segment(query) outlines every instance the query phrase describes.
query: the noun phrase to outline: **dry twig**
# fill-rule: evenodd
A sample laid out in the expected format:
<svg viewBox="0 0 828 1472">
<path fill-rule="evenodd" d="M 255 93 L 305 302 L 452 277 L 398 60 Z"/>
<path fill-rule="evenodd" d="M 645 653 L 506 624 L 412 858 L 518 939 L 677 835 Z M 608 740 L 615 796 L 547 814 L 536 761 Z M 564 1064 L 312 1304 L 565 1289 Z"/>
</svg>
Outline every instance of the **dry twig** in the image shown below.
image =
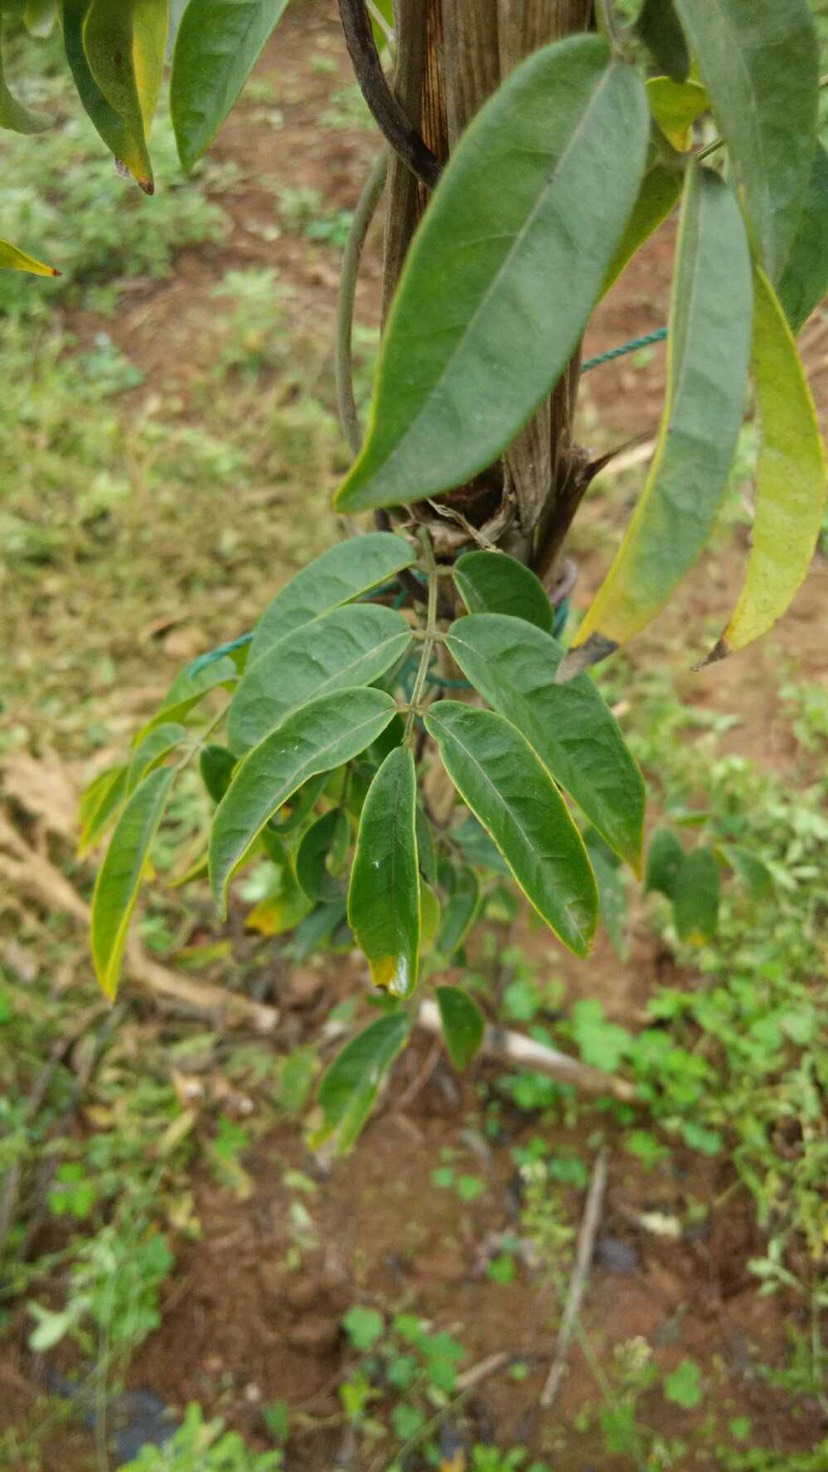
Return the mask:
<svg viewBox="0 0 828 1472">
<path fill-rule="evenodd" d="M 575 1263 L 558 1334 L 554 1358 L 540 1398 L 540 1405 L 549 1410 L 557 1396 L 565 1369 L 571 1339 L 579 1317 L 594 1250 L 595 1240 L 601 1217 L 607 1179 L 608 1159 L 606 1149 L 601 1149 L 595 1161 L 578 1239 Z"/>
</svg>

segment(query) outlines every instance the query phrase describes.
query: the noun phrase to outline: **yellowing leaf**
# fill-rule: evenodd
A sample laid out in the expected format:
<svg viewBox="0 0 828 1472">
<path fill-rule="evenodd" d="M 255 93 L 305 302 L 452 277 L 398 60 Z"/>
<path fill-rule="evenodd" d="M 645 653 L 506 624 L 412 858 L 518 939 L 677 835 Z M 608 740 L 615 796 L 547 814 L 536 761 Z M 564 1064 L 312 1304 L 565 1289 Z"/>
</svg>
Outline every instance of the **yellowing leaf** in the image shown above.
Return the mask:
<svg viewBox="0 0 828 1472">
<path fill-rule="evenodd" d="M 651 112 L 662 132 L 675 149 L 680 152 L 686 152 L 692 146 L 693 138 L 692 125 L 711 105 L 705 86 L 695 81 L 677 82 L 666 76 L 648 79 L 647 90 Z"/>
<path fill-rule="evenodd" d="M 19 270 L 42 276 L 56 277 L 61 274 L 57 269 L 39 261 L 5 240 L 0 240 L 0 269 L 12 269 Z"/>
<path fill-rule="evenodd" d="M 133 0 L 133 63 L 136 86 L 143 124 L 145 138 L 149 139 L 163 79 L 165 55 L 169 21 L 168 0 Z"/>
<path fill-rule="evenodd" d="M 83 46 L 90 69 L 105 99 L 124 124 L 135 148 L 143 172 L 151 181 L 152 171 L 147 151 L 144 115 L 139 94 L 134 55 L 134 13 L 141 0 L 124 0 L 113 6 L 110 0 L 92 0 L 83 27 Z"/>
<path fill-rule="evenodd" d="M 630 640 L 652 620 L 704 548 L 724 495 L 742 418 L 750 356 L 751 276 L 746 234 L 735 196 L 719 177 L 710 170 L 690 166 L 679 232 L 669 338 L 667 393 L 655 453 L 645 487 L 612 567 L 579 629 L 574 645 L 555 676 L 560 684 Z"/>
<path fill-rule="evenodd" d="M 135 74 L 133 52 L 133 0 L 113 6 L 109 0 L 62 0 L 63 28 L 67 55 L 81 100 L 94 125 L 117 160 L 126 167 L 146 193 L 153 193 L 154 186 Z"/>
<path fill-rule="evenodd" d="M 808 571 L 822 523 L 826 496 L 826 459 L 813 401 L 791 330 L 779 301 L 764 272 L 756 268 L 753 361 L 761 440 L 756 482 L 756 515 L 745 583 L 735 611 L 725 631 L 706 662 L 717 660 L 745 647 L 767 631 L 785 611 Z"/>
</svg>

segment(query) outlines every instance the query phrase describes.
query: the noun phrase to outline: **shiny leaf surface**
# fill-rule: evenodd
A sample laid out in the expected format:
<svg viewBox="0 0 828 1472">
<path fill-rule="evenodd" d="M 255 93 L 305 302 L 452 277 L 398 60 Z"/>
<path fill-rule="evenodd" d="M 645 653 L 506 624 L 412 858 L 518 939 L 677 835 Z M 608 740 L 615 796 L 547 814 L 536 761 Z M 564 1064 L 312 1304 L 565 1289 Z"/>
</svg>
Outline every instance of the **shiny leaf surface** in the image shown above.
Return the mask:
<svg viewBox="0 0 828 1472">
<path fill-rule="evenodd" d="M 645 163 L 649 119 L 643 85 L 631 67 L 610 61 L 606 44 L 596 36 L 576 36 L 539 50 L 519 65 L 473 120 L 450 159 L 409 252 L 380 352 L 376 391 L 364 449 L 336 497 L 340 508 L 357 510 L 422 500 L 462 484 L 494 460 L 559 378 L 579 340 L 633 206 Z"/>
<path fill-rule="evenodd" d="M 556 781 L 570 793 L 611 847 L 637 871 L 640 861 L 645 798 L 643 778 L 624 741 L 618 725 L 590 679 L 585 673 L 563 686 L 553 682 L 563 651 L 555 639 L 518 621 L 501 615 L 474 615 L 454 622 L 446 639 L 449 650 L 473 685 L 494 709 L 517 726 Z"/>
<path fill-rule="evenodd" d="M 375 776 L 363 806 L 348 896 L 348 919 L 358 943 L 368 960 L 373 983 L 401 997 L 409 997 L 417 982 L 420 941 L 420 887 L 416 835 L 416 780 L 413 756 L 408 748 L 398 747 L 390 753 Z"/>
<path fill-rule="evenodd" d="M 474 550 L 458 558 L 454 568 L 454 581 L 470 613 L 499 613 L 523 619 L 551 634 L 553 614 L 548 594 L 536 576 L 525 566 L 510 556 Z"/>
<path fill-rule="evenodd" d="M 295 576 L 275 597 L 258 623 L 250 653 L 251 662 L 257 659 L 265 649 L 299 628 L 329 611 L 351 601 L 389 579 L 414 562 L 416 556 L 408 542 L 390 533 L 376 532 L 354 538 L 330 548 Z"/>
<path fill-rule="evenodd" d="M 402 614 L 387 608 L 368 604 L 352 604 L 333 611 L 297 629 L 250 661 L 233 696 L 228 715 L 228 738 L 232 749 L 240 753 L 257 744 L 294 710 L 308 701 L 344 688 L 371 684 L 403 657 L 411 642 L 411 629 Z"/>
<path fill-rule="evenodd" d="M 396 708 L 393 698 L 377 689 L 345 690 L 303 706 L 243 759 L 215 815 L 210 844 L 210 874 L 213 891 L 224 911 L 229 880 L 250 853 L 263 828 L 299 787 L 316 774 L 327 772 L 357 756 L 391 720 Z"/>
<path fill-rule="evenodd" d="M 547 924 L 573 952 L 586 955 L 594 935 L 599 897 L 582 839 L 552 779 L 520 732 L 496 713 L 476 709 L 451 701 L 440 701 L 425 717 L 426 728 L 438 745 L 442 761 L 460 795 L 494 841 L 521 889 Z"/>
</svg>

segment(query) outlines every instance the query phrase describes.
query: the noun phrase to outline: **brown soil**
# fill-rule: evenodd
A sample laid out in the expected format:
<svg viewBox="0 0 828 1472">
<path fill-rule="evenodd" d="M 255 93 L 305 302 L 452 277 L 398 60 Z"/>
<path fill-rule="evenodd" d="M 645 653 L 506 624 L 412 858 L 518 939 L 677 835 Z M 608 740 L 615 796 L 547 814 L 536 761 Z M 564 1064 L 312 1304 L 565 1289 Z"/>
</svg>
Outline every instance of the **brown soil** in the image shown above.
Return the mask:
<svg viewBox="0 0 828 1472">
<path fill-rule="evenodd" d="M 478 1084 L 492 1073 L 479 1069 L 460 1085 L 439 1061 L 406 1109 L 396 1113 L 390 1099 L 351 1158 L 322 1175 L 295 1125 L 279 1127 L 259 1143 L 247 1166 L 255 1187 L 245 1202 L 202 1177 L 196 1189 L 202 1240 L 181 1246 L 161 1328 L 142 1349 L 132 1369 L 132 1383 L 153 1388 L 176 1409 L 195 1399 L 261 1441 L 261 1404 L 279 1400 L 324 1419 L 337 1413 L 336 1383 L 350 1357 L 339 1320 L 353 1302 L 414 1310 L 461 1338 L 472 1365 L 499 1351 L 526 1358 L 531 1373 L 519 1384 L 500 1372 L 483 1380 L 467 1407 L 478 1433 L 529 1445 L 562 1472 L 625 1472 L 629 1461 L 608 1456 L 586 1436 L 559 1445 L 561 1428 L 596 1391 L 591 1369 L 576 1345 L 560 1401 L 551 1417 L 538 1414 L 538 1397 L 553 1349 L 557 1307 L 524 1268 L 507 1288 L 485 1276 L 486 1245 L 515 1227 L 515 1183 L 508 1147 L 536 1130 L 505 1104 L 500 1141 L 485 1143 Z M 760 1246 L 749 1203 L 726 1163 L 674 1152 L 670 1166 L 648 1175 L 622 1149 L 612 1150 L 607 1204 L 583 1324 L 601 1360 L 635 1336 L 646 1336 L 664 1370 L 690 1355 L 704 1366 L 728 1415 L 749 1415 L 758 1439 L 782 1452 L 810 1446 L 825 1429 L 817 1408 L 791 1417 L 785 1401 L 757 1379 L 754 1363 L 781 1364 L 786 1351 L 786 1321 L 796 1307 L 778 1297 L 758 1298 L 748 1264 Z M 351 80 L 331 2 L 291 6 L 261 66 L 261 76 L 274 82 L 285 126 L 248 126 L 244 106 L 220 138 L 214 154 L 243 168 L 247 186 L 227 203 L 235 227 L 228 246 L 183 254 L 169 283 L 142 286 L 107 331 L 147 374 L 147 393 L 161 383 L 186 395 L 192 370 L 210 364 L 211 290 L 228 266 L 268 265 L 296 290 L 290 309 L 296 324 L 311 312 L 315 336 L 332 324 L 336 291 L 336 253 L 286 232 L 268 241 L 259 227 L 274 220 L 273 182 L 318 188 L 331 208 L 353 204 L 377 144 L 363 128 L 319 134 L 313 122 L 336 86 Z M 826 681 L 823 611 L 828 568 L 817 564 L 779 633 L 730 663 L 687 678 L 686 697 L 708 708 L 738 711 L 743 718 L 724 744 L 778 769 L 795 759 L 779 721 L 775 692 L 780 664 Z M 610 1015 L 632 1023 L 655 985 L 675 972 L 650 935 L 637 935 L 625 966 L 602 944 L 588 966 L 571 967 L 554 943 L 533 933 L 528 943 L 576 993 L 601 997 Z M 663 347 L 644 370 L 625 360 L 589 374 L 584 415 L 586 438 L 600 426 L 601 443 L 654 431 L 661 400 Z M 666 322 L 672 240 L 669 224 L 614 290 L 589 329 L 587 356 Z M 638 643 L 637 659 L 658 659 L 684 629 L 687 669 L 711 642 L 732 604 L 744 547 L 705 557 L 693 576 L 694 597 L 678 614 L 667 613 Z M 0 1428 L 38 1419 L 35 1369 L 18 1350 L 0 1361 Z M 488 1188 L 471 1206 L 430 1183 L 437 1152 L 453 1146 Z M 291 1472 L 320 1472 L 334 1465 L 344 1428 L 300 1431 L 287 1459 Z M 43 1472 L 84 1472 L 95 1464 L 90 1441 L 71 1420 L 55 1429 Z M 303 1198 L 318 1245 L 297 1254 L 287 1167 L 316 1179 L 315 1193 Z M 380 257 L 375 242 L 365 261 L 359 307 L 363 320 L 376 320 Z M 400 1098 L 424 1068 L 430 1045 L 417 1039 L 396 1069 L 394 1095 Z M 647 1422 L 672 1436 L 694 1425 L 654 1394 L 644 1407 Z M 689 1202 L 698 1208 L 699 1231 L 677 1239 L 652 1230 L 659 1220 L 685 1219 Z M 577 600 L 585 603 L 607 560 L 592 550 L 582 560 Z M 589 1154 L 594 1115 L 560 1140 Z M 103 325 L 89 313 L 72 321 L 82 346 Z M 305 1010 L 294 1033 L 314 1036 L 313 1011 Z M 313 70 L 313 53 L 333 58 L 335 73 Z M 571 1193 L 571 1218 L 578 1220 L 583 1200 Z M 614 503 L 619 531 L 628 507 Z"/>
</svg>

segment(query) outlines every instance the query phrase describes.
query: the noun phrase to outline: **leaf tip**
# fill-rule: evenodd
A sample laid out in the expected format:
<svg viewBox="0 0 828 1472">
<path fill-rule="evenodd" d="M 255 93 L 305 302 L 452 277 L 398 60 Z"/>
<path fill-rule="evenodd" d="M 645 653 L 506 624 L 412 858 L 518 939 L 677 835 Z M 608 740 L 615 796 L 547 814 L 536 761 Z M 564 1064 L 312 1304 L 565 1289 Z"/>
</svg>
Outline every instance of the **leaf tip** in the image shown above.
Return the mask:
<svg viewBox="0 0 828 1472">
<path fill-rule="evenodd" d="M 591 634 L 583 644 L 569 650 L 559 665 L 555 675 L 555 684 L 563 686 L 588 668 L 606 658 L 619 647 L 617 641 L 598 634 Z"/>
<path fill-rule="evenodd" d="M 692 666 L 693 672 L 700 672 L 708 667 L 729 657 L 733 652 L 723 635 L 710 652 L 701 660 Z"/>
</svg>

